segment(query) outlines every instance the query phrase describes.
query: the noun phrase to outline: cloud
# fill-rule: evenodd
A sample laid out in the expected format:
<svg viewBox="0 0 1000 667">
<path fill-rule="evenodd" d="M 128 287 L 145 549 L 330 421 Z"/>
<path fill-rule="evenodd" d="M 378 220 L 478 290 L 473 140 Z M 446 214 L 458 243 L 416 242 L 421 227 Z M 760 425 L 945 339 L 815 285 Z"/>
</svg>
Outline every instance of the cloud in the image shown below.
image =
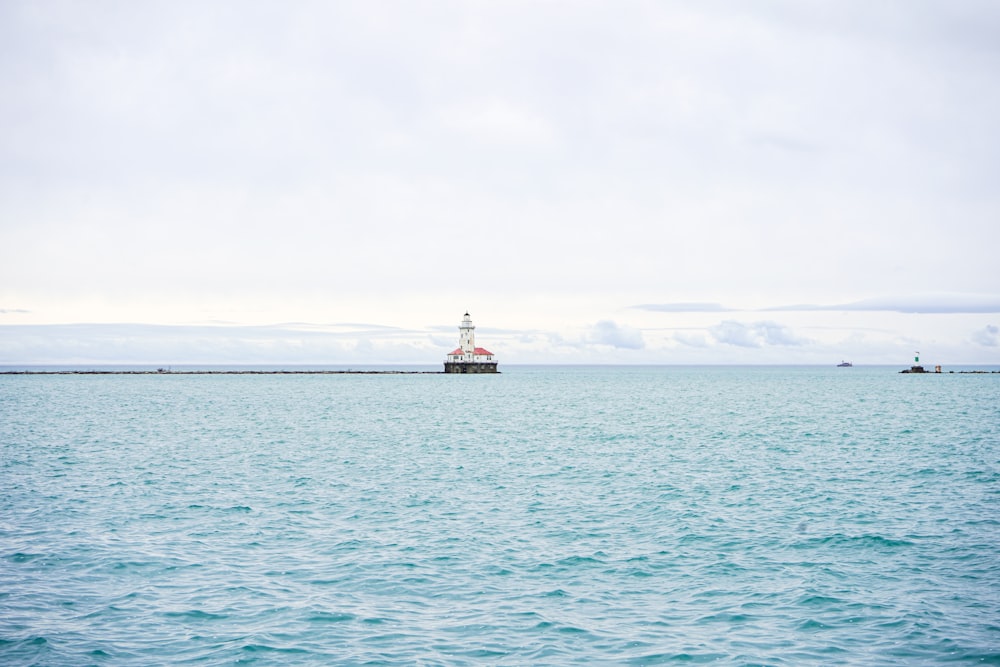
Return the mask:
<svg viewBox="0 0 1000 667">
<path fill-rule="evenodd" d="M 673 333 L 672 339 L 688 347 L 705 348 L 709 346 L 709 340 L 704 334 L 691 332 L 679 332 L 681 331 Z"/>
<path fill-rule="evenodd" d="M 0 308 L 0 314 L 28 314 L 32 312 L 25 309 L 4 309 Z"/>
<path fill-rule="evenodd" d="M 733 310 L 716 303 L 692 302 L 680 302 L 676 303 L 648 304 L 643 304 L 632 306 L 633 309 L 644 310 L 654 312 L 673 312 L 677 313 L 692 312 L 727 312 Z"/>
<path fill-rule="evenodd" d="M 587 336 L 587 342 L 603 345 L 608 345 L 616 348 L 637 350 L 646 347 L 640 330 L 626 326 L 621 326 L 612 321 L 606 320 L 597 323 L 592 327 Z"/>
<path fill-rule="evenodd" d="M 1000 295 L 986 294 L 930 292 L 924 293 L 873 297 L 851 302 L 832 304 L 799 304 L 772 306 L 756 309 L 758 312 L 791 311 L 812 312 L 827 311 L 894 312 L 908 314 L 969 314 L 1000 313 Z M 726 307 L 718 303 L 706 302 L 677 302 L 673 303 L 652 303 L 635 305 L 630 308 L 654 312 L 684 313 L 707 312 L 736 312 L 744 309 Z"/>
<path fill-rule="evenodd" d="M 1000 295 L 952 293 L 924 293 L 870 298 L 848 303 L 832 305 L 793 305 L 768 308 L 763 310 L 780 311 L 871 311 L 894 312 L 910 314 L 959 314 L 1000 313 Z"/>
<path fill-rule="evenodd" d="M 997 347 L 1000 343 L 1000 327 L 993 325 L 988 325 L 981 330 L 975 332 L 972 336 L 972 341 L 980 345 L 987 347 Z"/>
<path fill-rule="evenodd" d="M 726 320 L 708 330 L 712 337 L 719 343 L 741 347 L 756 348 L 767 346 L 800 346 L 810 341 L 797 336 L 787 327 L 774 322 L 766 321 L 750 323 L 744 323 L 732 320 Z"/>
</svg>

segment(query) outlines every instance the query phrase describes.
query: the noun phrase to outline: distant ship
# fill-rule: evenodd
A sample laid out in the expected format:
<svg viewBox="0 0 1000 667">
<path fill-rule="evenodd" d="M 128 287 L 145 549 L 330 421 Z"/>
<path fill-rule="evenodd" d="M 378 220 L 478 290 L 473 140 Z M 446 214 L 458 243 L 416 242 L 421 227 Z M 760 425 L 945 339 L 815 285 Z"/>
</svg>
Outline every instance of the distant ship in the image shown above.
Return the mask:
<svg viewBox="0 0 1000 667">
<path fill-rule="evenodd" d="M 837 367 L 852 367 L 853 365 L 851 362 L 843 361 L 841 363 L 837 364 Z"/>
</svg>

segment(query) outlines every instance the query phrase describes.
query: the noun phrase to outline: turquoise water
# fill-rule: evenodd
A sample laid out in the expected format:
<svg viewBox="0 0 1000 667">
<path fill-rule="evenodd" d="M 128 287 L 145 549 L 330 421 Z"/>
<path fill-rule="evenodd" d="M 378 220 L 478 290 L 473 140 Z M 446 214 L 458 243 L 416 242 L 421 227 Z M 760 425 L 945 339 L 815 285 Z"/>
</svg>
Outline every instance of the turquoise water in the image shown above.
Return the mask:
<svg viewBox="0 0 1000 667">
<path fill-rule="evenodd" d="M 0 376 L 0 665 L 289 664 L 689 664 L 1000 664 L 1000 375 L 901 375 L 886 368 L 506 368 L 497 376 L 393 375 L 257 376 Z"/>
</svg>

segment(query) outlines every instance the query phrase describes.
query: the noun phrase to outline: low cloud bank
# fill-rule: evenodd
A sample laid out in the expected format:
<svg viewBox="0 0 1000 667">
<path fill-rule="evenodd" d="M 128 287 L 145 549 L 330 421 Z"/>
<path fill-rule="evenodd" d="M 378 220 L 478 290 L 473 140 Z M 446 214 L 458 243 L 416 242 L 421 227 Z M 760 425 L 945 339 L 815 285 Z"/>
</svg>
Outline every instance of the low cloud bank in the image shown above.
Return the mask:
<svg viewBox="0 0 1000 667">
<path fill-rule="evenodd" d="M 587 337 L 587 342 L 597 344 L 611 346 L 615 348 L 637 350 L 645 348 L 645 343 L 641 331 L 631 327 L 619 325 L 613 321 L 605 320 L 597 323 L 592 327 Z"/>
<path fill-rule="evenodd" d="M 1000 346 L 1000 327 L 993 325 L 988 325 L 980 330 L 975 332 L 972 336 L 972 341 L 982 346 L 989 347 L 996 347 Z"/>
<path fill-rule="evenodd" d="M 728 320 L 708 329 L 709 334 L 718 342 L 724 344 L 750 348 L 757 348 L 767 346 L 798 346 L 808 343 L 808 339 L 797 336 L 787 327 L 774 322 L 764 321 L 749 323 L 744 323 L 732 320 Z"/>
<path fill-rule="evenodd" d="M 390 328 L 366 326 L 354 329 L 345 324 L 325 327 L 303 324 L 267 326 L 173 326 L 139 324 L 66 324 L 62 325 L 12 325 L 0 327 L 0 364 L 14 365 L 37 364 L 257 364 L 436 363 L 443 353 L 425 333 Z"/>
</svg>

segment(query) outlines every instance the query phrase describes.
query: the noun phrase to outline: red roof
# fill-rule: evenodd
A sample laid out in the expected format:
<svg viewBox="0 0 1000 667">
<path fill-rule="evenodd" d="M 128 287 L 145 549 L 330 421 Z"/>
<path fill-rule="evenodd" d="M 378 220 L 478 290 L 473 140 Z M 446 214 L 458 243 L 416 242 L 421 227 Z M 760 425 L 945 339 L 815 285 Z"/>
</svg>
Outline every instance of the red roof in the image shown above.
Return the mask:
<svg viewBox="0 0 1000 667">
<path fill-rule="evenodd" d="M 493 353 L 481 347 L 477 347 L 473 350 L 475 355 L 488 355 L 492 356 Z M 461 347 L 460 347 L 449 353 L 449 356 L 454 355 L 463 355 L 464 353 Z"/>
</svg>

